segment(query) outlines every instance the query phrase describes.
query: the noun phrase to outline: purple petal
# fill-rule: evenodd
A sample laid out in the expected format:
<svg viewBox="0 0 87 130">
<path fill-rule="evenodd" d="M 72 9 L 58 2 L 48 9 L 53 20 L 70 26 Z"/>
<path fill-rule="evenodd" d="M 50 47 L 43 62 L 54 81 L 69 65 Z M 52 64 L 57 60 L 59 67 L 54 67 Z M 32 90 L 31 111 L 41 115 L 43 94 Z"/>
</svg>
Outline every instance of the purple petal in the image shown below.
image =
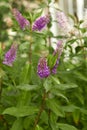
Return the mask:
<svg viewBox="0 0 87 130">
<path fill-rule="evenodd" d="M 59 40 L 57 44 L 56 50 L 54 51 L 53 55 L 59 54 L 58 55 L 58 56 L 55 64 L 51 70 L 52 73 L 55 74 L 57 73 L 57 69 L 59 62 L 60 57 L 62 53 L 63 46 L 62 43 L 64 41 L 60 40 Z"/>
<path fill-rule="evenodd" d="M 13 66 L 12 65 L 16 58 L 17 48 L 18 45 L 16 44 L 12 44 L 11 48 L 9 50 L 5 55 L 3 62 L 3 64 L 5 64 L 9 66 Z"/>
<path fill-rule="evenodd" d="M 24 30 L 26 26 L 29 26 L 30 24 L 28 20 L 24 18 L 20 12 L 15 8 L 14 7 L 13 12 L 14 16 L 18 23 L 19 23 L 20 27 L 20 28 Z"/>
<path fill-rule="evenodd" d="M 48 66 L 47 67 L 47 63 L 46 58 L 40 58 L 38 65 L 37 72 L 40 78 L 45 78 L 49 76 L 50 74 L 50 70 Z"/>
<path fill-rule="evenodd" d="M 41 31 L 49 22 L 49 16 L 43 16 L 37 19 L 36 20 L 33 25 L 32 29 L 34 30 L 32 31 Z"/>
</svg>

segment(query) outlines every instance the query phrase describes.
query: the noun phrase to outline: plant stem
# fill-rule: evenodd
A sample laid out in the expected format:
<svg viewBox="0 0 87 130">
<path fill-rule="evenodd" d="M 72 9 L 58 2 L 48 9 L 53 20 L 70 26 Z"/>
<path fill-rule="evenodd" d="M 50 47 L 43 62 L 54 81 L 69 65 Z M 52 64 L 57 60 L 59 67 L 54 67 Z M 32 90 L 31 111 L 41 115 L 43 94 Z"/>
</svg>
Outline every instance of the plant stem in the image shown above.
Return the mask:
<svg viewBox="0 0 87 130">
<path fill-rule="evenodd" d="M 0 77 L 0 97 L 1 99 L 2 87 L 2 79 Z"/>
<path fill-rule="evenodd" d="M 86 59 L 85 48 L 84 49 L 84 44 L 81 38 L 82 36 L 81 32 L 79 30 L 79 34 L 81 45 L 83 52 L 83 58 Z"/>
<path fill-rule="evenodd" d="M 47 94 L 45 90 L 42 98 L 42 103 L 39 111 L 37 116 L 35 120 L 34 126 L 34 130 L 35 130 L 36 127 L 39 121 L 41 115 L 43 111 L 45 106 L 44 107 L 45 103 L 45 101 Z"/>
<path fill-rule="evenodd" d="M 32 61 L 32 41 L 30 42 L 29 51 L 29 63 L 33 62 Z"/>
<path fill-rule="evenodd" d="M 7 121 L 6 120 L 3 115 L 0 115 L 0 120 L 4 121 L 3 122 L 3 125 L 6 126 L 6 130 L 9 130 L 9 125 Z"/>
</svg>

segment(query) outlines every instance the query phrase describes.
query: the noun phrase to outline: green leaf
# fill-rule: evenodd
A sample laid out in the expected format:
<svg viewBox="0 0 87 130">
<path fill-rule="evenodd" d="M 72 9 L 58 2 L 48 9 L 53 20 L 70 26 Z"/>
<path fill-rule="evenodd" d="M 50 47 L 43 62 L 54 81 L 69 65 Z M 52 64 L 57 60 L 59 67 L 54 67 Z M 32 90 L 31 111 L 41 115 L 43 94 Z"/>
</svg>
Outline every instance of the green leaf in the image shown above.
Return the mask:
<svg viewBox="0 0 87 130">
<path fill-rule="evenodd" d="M 78 53 L 84 48 L 82 46 L 78 46 L 75 48 L 76 52 L 77 53 Z"/>
<path fill-rule="evenodd" d="M 27 116 L 32 115 L 38 112 L 38 110 L 39 109 L 35 108 L 35 106 L 24 106 L 20 107 L 12 107 L 5 109 L 3 113 L 1 114 L 6 114 L 11 115 L 17 117 L 23 117 Z"/>
<path fill-rule="evenodd" d="M 66 124 L 62 123 L 58 123 L 58 128 L 60 128 L 62 130 L 79 130 L 77 128 L 71 125 Z"/>
<path fill-rule="evenodd" d="M 40 12 L 34 13 L 33 17 L 33 21 L 35 21 L 40 15 L 41 17 L 42 11 L 43 10 L 38 11 Z"/>
<path fill-rule="evenodd" d="M 67 15 L 74 21 L 76 21 L 76 17 L 70 14 Z"/>
<path fill-rule="evenodd" d="M 46 101 L 48 108 L 53 111 L 56 115 L 61 117 L 65 117 L 65 114 L 63 110 L 59 104 L 58 106 L 58 102 L 57 104 L 56 100 L 52 99 L 50 99 Z"/>
<path fill-rule="evenodd" d="M 67 42 L 67 43 L 74 44 L 72 43 L 76 42 L 77 38 L 73 39 L 72 39 Z"/>
<path fill-rule="evenodd" d="M 57 123 L 56 122 L 58 118 L 58 116 L 51 112 L 50 115 L 50 125 L 52 129 L 53 130 L 59 130 L 57 127 Z"/>
<path fill-rule="evenodd" d="M 74 74 L 76 77 L 82 80 L 87 81 L 87 77 L 85 77 L 82 73 L 78 72 L 75 71 Z"/>
<path fill-rule="evenodd" d="M 60 84 L 60 80 L 59 82 L 58 78 L 51 76 L 51 78 L 55 83 Z"/>
<path fill-rule="evenodd" d="M 73 105 L 66 105 L 68 106 L 63 106 L 62 109 L 66 112 L 74 112 L 77 108 L 78 110 L 78 107 Z"/>
<path fill-rule="evenodd" d="M 76 125 L 78 125 L 80 118 L 80 111 L 79 110 L 75 110 L 72 115 L 73 117 L 73 119 Z"/>
<path fill-rule="evenodd" d="M 33 116 L 28 116 L 24 118 L 23 123 L 24 130 L 29 130 L 31 127 L 31 125 L 32 127 L 35 119 L 35 115 L 31 115 Z"/>
<path fill-rule="evenodd" d="M 9 130 L 23 130 L 23 119 L 22 118 L 18 118 L 13 124 L 11 129 Z"/>
<path fill-rule="evenodd" d="M 81 93 L 79 91 L 77 95 L 77 91 L 75 94 L 75 97 L 77 97 L 81 104 L 84 105 L 84 95 Z"/>
<path fill-rule="evenodd" d="M 2 78 L 5 74 L 5 73 L 0 67 L 0 78 Z"/>
<path fill-rule="evenodd" d="M 52 87 L 52 82 L 49 78 L 49 76 L 45 81 L 43 85 L 47 93 Z"/>
<path fill-rule="evenodd" d="M 48 119 L 49 121 L 48 117 L 49 119 L 48 114 L 48 113 L 44 110 L 42 113 L 40 118 L 42 122 L 48 125 Z"/>
<path fill-rule="evenodd" d="M 86 115 L 87 115 L 87 110 L 83 108 L 78 108 L 80 111 L 81 112 Z"/>
<path fill-rule="evenodd" d="M 69 102 L 68 98 L 63 94 L 60 92 L 58 92 L 60 91 L 56 89 L 52 89 L 51 92 L 52 93 L 55 95 L 64 99 L 68 102 Z"/>
<path fill-rule="evenodd" d="M 19 83 L 23 84 L 21 83 L 25 84 L 23 83 L 29 83 L 29 82 L 31 78 L 31 73 L 32 69 L 31 64 L 27 63 L 23 68 L 20 75 Z"/>
<path fill-rule="evenodd" d="M 83 108 L 73 105 L 66 105 L 68 106 L 64 106 L 62 107 L 63 111 L 68 112 L 75 112 L 77 110 L 86 115 L 87 115 L 87 110 Z"/>
<path fill-rule="evenodd" d="M 35 85 L 24 84 L 16 86 L 16 88 L 21 89 L 19 90 L 29 91 L 36 90 L 40 88 L 39 86 Z"/>
<path fill-rule="evenodd" d="M 77 88 L 79 86 L 77 84 L 71 83 L 72 84 L 68 83 L 70 84 L 63 84 L 55 85 L 54 87 L 61 90 L 65 90 L 73 88 Z"/>
<path fill-rule="evenodd" d="M 37 125 L 35 130 L 45 130 L 43 128 L 38 125 Z"/>
<path fill-rule="evenodd" d="M 50 68 L 54 68 L 53 67 L 56 63 L 56 61 L 58 57 L 58 52 L 55 56 L 53 55 L 49 55 L 47 60 L 48 64 L 49 67 L 50 65 Z"/>
<path fill-rule="evenodd" d="M 55 77 L 51 76 L 51 77 L 55 84 L 56 84 L 58 85 L 54 85 L 54 88 L 62 90 L 66 90 L 71 88 L 75 88 L 79 86 L 78 85 L 73 83 L 61 84 L 60 84 L 59 80 Z"/>
</svg>

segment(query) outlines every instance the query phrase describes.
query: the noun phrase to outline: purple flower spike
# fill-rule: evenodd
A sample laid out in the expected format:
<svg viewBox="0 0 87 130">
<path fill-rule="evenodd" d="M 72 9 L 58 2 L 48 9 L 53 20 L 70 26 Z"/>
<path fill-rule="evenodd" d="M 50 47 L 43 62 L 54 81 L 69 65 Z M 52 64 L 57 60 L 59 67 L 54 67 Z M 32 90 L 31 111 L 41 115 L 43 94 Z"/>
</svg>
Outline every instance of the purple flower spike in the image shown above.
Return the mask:
<svg viewBox="0 0 87 130">
<path fill-rule="evenodd" d="M 51 71 L 54 75 L 55 74 L 57 73 L 57 69 L 59 62 L 60 57 L 62 53 L 63 46 L 62 45 L 62 40 L 59 40 L 57 44 L 57 47 L 53 54 L 55 56 L 58 52 L 58 57 L 55 64 L 52 69 Z"/>
<path fill-rule="evenodd" d="M 11 48 L 9 50 L 5 55 L 5 57 L 3 63 L 4 64 L 9 65 L 7 66 L 12 66 L 13 63 L 16 58 L 17 49 L 18 45 L 16 44 L 12 44 Z"/>
<path fill-rule="evenodd" d="M 57 72 L 57 68 L 59 63 L 59 59 L 57 59 L 56 63 L 52 69 L 51 72 L 52 70 L 52 74 L 56 74 Z"/>
<path fill-rule="evenodd" d="M 43 16 L 37 19 L 36 20 L 33 25 L 32 29 L 34 30 L 32 31 L 41 31 L 49 22 L 49 16 Z"/>
<path fill-rule="evenodd" d="M 63 12 L 59 11 L 57 13 L 58 22 L 59 26 L 63 29 L 64 32 L 69 32 L 71 29 L 72 28 L 68 21 L 67 17 L 66 16 Z"/>
<path fill-rule="evenodd" d="M 47 63 L 46 58 L 40 58 L 38 65 L 37 72 L 40 78 L 45 78 L 49 76 L 50 74 L 50 70 L 48 66 L 47 67 Z"/>
<path fill-rule="evenodd" d="M 57 44 L 57 46 L 53 54 L 54 55 L 55 55 L 58 53 L 59 54 L 62 55 L 60 54 L 62 51 L 62 42 L 64 41 L 60 40 L 59 40 Z M 58 55 L 58 56 L 59 56 L 60 55 Z M 59 52 L 60 52 L 60 53 L 59 53 Z"/>
<path fill-rule="evenodd" d="M 19 24 L 21 29 L 23 29 L 24 30 L 26 26 L 29 26 L 30 24 L 28 20 L 24 18 L 20 12 L 15 8 L 13 10 L 13 14 L 15 18 Z"/>
</svg>

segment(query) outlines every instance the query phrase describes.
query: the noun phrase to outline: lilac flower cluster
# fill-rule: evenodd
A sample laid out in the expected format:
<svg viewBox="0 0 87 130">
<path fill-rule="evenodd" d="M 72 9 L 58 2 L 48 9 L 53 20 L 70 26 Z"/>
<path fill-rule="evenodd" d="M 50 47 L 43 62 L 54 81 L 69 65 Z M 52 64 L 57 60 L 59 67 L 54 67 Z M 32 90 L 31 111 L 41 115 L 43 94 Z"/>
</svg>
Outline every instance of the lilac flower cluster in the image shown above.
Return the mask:
<svg viewBox="0 0 87 130">
<path fill-rule="evenodd" d="M 57 68 L 59 63 L 60 55 L 61 57 L 63 47 L 62 44 L 63 41 L 61 40 L 59 40 L 57 44 L 57 47 L 53 54 L 55 56 L 57 53 L 58 55 L 56 62 L 51 71 L 52 71 L 53 74 L 56 74 L 57 72 Z"/>
<path fill-rule="evenodd" d="M 62 52 L 62 42 L 60 39 L 57 44 L 57 47 L 53 54 L 55 56 L 57 53 L 58 55 L 58 57 L 54 66 L 52 66 L 54 67 L 50 69 L 48 65 L 47 66 L 47 62 L 46 58 L 40 58 L 38 65 L 37 71 L 38 75 L 42 78 L 45 78 L 49 76 L 50 74 L 51 73 L 56 74 L 58 65 L 59 63 L 60 56 Z M 13 63 L 16 57 L 17 45 L 13 44 L 10 49 L 5 55 L 5 57 L 3 63 L 4 64 L 11 66 L 12 66 Z M 37 19 L 36 20 L 33 24 L 32 30 L 35 31 L 41 31 L 49 22 L 49 18 L 48 16 L 44 16 L 42 17 L 41 17 Z M 21 13 L 16 9 L 14 7 L 13 12 L 13 13 L 21 28 L 24 29 L 25 29 L 25 27 L 30 25 L 29 21 L 23 17 Z M 68 25 L 67 19 L 63 12 L 58 12 L 58 21 L 59 25 L 65 29 Z"/>
<path fill-rule="evenodd" d="M 16 58 L 17 45 L 13 44 L 10 49 L 5 55 L 4 59 L 3 64 L 5 64 L 9 66 L 12 66 L 13 63 Z M 21 29 L 23 29 L 24 31 L 25 27 L 26 27 L 30 25 L 30 22 L 22 16 L 22 15 L 15 7 L 12 11 L 15 18 L 19 24 Z M 36 20 L 33 25 L 32 30 L 35 31 L 41 31 L 49 22 L 49 17 L 48 16 L 44 16 L 42 17 L 41 17 L 37 19 Z M 43 76 L 46 77 L 50 74 L 50 71 L 48 67 L 47 68 L 47 64 L 45 60 L 46 59 L 41 59 L 40 62 L 43 62 L 37 66 L 39 66 L 38 69 L 39 70 L 38 73 L 39 73 L 42 78 Z M 44 69 L 45 67 L 45 71 Z"/>
<path fill-rule="evenodd" d="M 16 58 L 17 49 L 18 45 L 16 44 L 12 44 L 11 48 L 9 50 L 5 55 L 3 62 L 3 64 L 5 64 L 9 66 L 12 66 L 13 63 Z"/>
<path fill-rule="evenodd" d="M 28 20 L 24 18 L 20 12 L 15 8 L 13 10 L 13 14 L 15 18 L 19 24 L 21 29 L 23 29 L 24 30 L 26 26 L 29 26 L 30 24 Z"/>
<path fill-rule="evenodd" d="M 40 78 L 44 78 L 48 77 L 51 73 L 54 74 L 58 73 L 57 72 L 57 69 L 59 62 L 60 57 L 62 53 L 62 47 L 63 49 L 62 42 L 60 39 L 57 44 L 57 47 L 53 54 L 55 56 L 57 53 L 58 55 L 55 65 L 54 64 L 53 69 L 52 67 L 51 70 L 47 64 L 46 58 L 40 58 L 37 69 L 37 72 Z"/>
<path fill-rule="evenodd" d="M 50 70 L 48 66 L 47 67 L 47 62 L 46 58 L 40 58 L 38 65 L 37 74 L 38 72 L 38 74 L 41 78 L 45 78 L 49 76 L 50 74 Z"/>
<path fill-rule="evenodd" d="M 63 31 L 69 32 L 70 31 L 72 27 L 70 25 L 66 16 L 63 12 L 59 11 L 57 13 L 57 17 L 59 26 L 63 29 Z"/>
<path fill-rule="evenodd" d="M 49 17 L 48 16 L 45 16 L 41 17 L 37 19 L 36 20 L 33 25 L 32 29 L 38 31 L 36 30 L 41 31 L 49 22 Z"/>
<path fill-rule="evenodd" d="M 41 17 L 36 19 L 34 23 L 33 22 L 32 30 L 35 31 L 41 31 L 45 26 L 46 28 L 46 26 L 49 22 L 49 16 L 43 16 Z M 16 9 L 14 7 L 13 12 L 14 16 L 19 24 L 21 29 L 25 29 L 25 27 L 30 25 L 29 21 L 23 17 L 21 13 Z"/>
</svg>

